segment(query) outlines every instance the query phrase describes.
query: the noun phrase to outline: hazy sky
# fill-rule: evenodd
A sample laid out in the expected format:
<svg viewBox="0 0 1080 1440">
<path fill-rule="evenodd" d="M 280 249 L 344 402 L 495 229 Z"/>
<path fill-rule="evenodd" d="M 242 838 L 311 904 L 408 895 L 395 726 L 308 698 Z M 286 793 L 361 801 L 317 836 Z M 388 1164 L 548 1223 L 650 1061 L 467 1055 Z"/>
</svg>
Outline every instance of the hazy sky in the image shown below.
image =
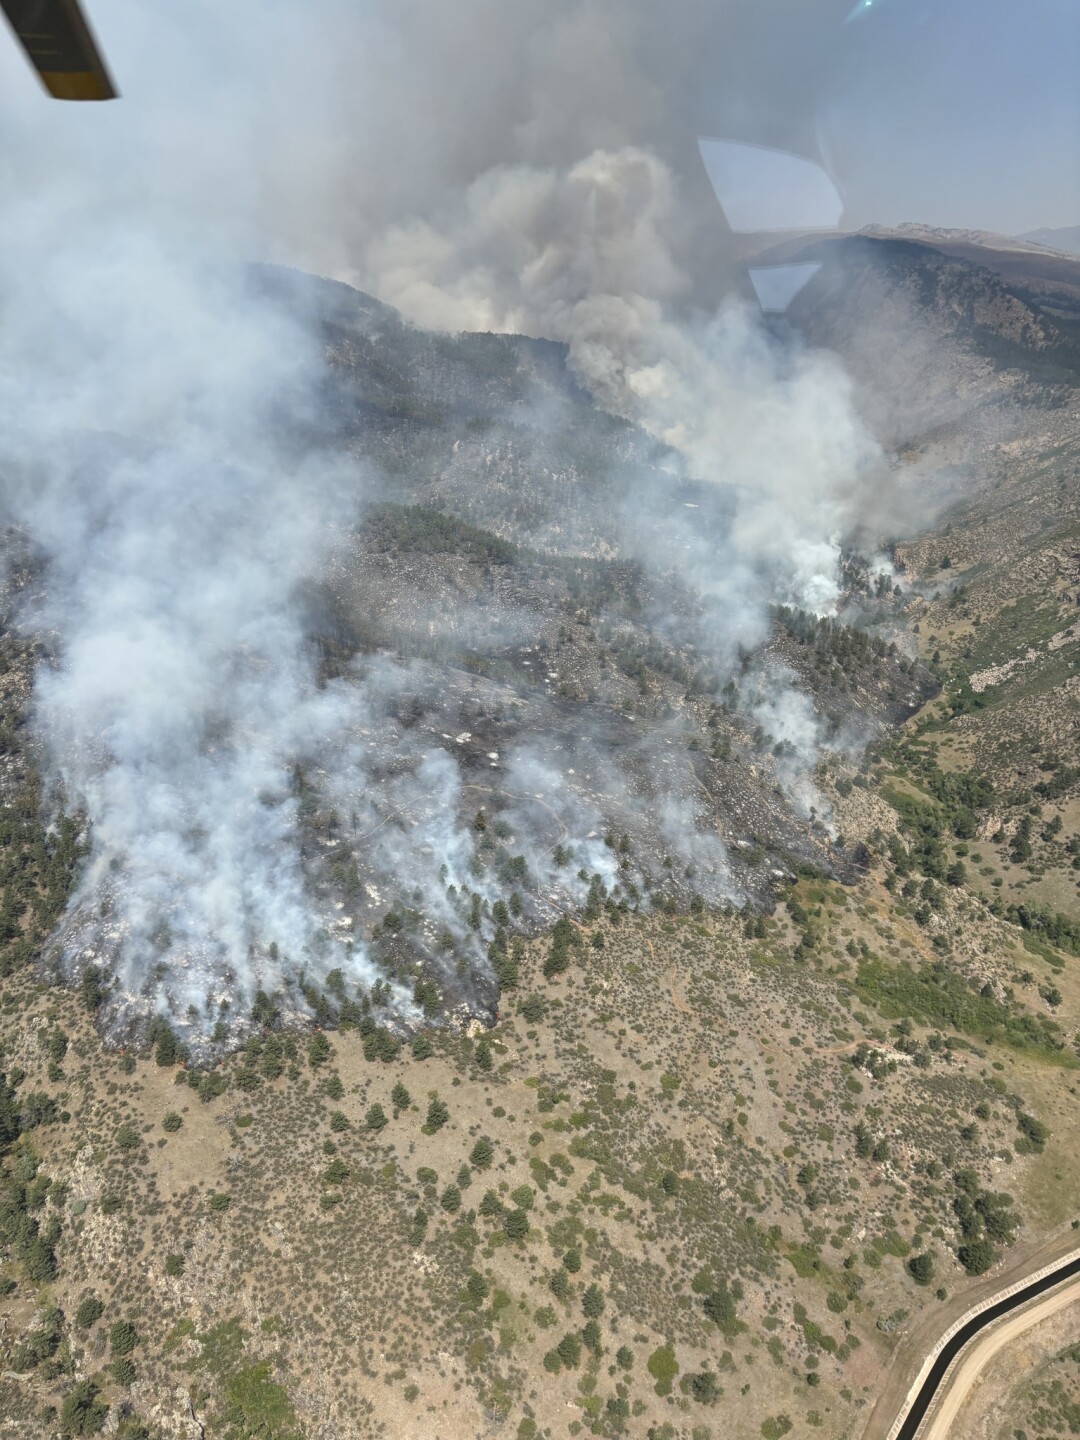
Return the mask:
<svg viewBox="0 0 1080 1440">
<path fill-rule="evenodd" d="M 174 0 L 85 0 L 124 99 L 99 107 L 49 103 L 12 43 L 0 47 L 0 196 L 32 195 L 46 188 L 69 196 L 73 212 L 137 193 L 181 224 L 226 226 L 252 247 L 338 274 L 364 274 L 360 259 L 374 233 L 431 215 L 493 166 L 570 167 L 596 149 L 631 145 L 655 151 L 675 175 L 681 204 L 707 246 L 723 228 L 696 151 L 698 134 L 778 146 L 824 160 L 846 201 L 844 226 L 906 220 L 1016 232 L 1044 225 L 1080 224 L 1080 8 L 1074 0 L 874 0 L 853 17 L 847 0 L 445 0 Z"/>
<path fill-rule="evenodd" d="M 916 220 L 951 226 L 969 225 L 1014 233 L 1038 227 L 1080 224 L 1080 6 L 1073 0 L 876 0 L 837 36 L 835 69 L 825 88 L 820 138 L 849 201 L 849 222 Z"/>
<path fill-rule="evenodd" d="M 1038 227 L 1080 224 L 1080 4 L 1075 0 L 869 0 L 852 9 L 853 0 L 741 0 L 717 6 L 704 61 L 694 74 L 700 127 L 709 136 L 778 145 L 825 161 L 845 200 L 844 228 L 906 220 L 1015 233 Z"/>
</svg>

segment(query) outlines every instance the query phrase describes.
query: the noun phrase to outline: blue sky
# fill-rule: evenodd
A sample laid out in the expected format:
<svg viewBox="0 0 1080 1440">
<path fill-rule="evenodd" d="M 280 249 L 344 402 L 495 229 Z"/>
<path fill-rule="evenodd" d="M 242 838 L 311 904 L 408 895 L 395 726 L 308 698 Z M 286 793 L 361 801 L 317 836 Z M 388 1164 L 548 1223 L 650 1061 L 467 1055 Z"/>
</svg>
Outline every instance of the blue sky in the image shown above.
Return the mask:
<svg viewBox="0 0 1080 1440">
<path fill-rule="evenodd" d="M 1073 0 L 877 0 L 837 35 L 834 67 L 823 78 L 818 140 L 847 200 L 846 223 L 919 221 L 950 226 L 978 226 L 1013 234 L 1041 225 L 1080 225 L 1080 4 Z"/>
</svg>

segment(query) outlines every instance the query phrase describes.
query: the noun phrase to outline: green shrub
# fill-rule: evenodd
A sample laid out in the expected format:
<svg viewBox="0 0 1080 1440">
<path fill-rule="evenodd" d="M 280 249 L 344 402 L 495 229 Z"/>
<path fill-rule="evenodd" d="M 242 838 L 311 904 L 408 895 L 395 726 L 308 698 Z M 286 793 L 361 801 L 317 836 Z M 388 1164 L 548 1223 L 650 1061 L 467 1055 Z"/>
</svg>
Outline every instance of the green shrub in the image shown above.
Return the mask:
<svg viewBox="0 0 1080 1440">
<path fill-rule="evenodd" d="M 574 1368 L 580 1363 L 581 1351 L 581 1341 L 576 1334 L 570 1332 L 562 1337 L 556 1348 L 561 1362 L 569 1368 Z"/>
<path fill-rule="evenodd" d="M 530 1228 L 529 1216 L 525 1210 L 519 1208 L 508 1211 L 502 1224 L 507 1237 L 513 1240 L 523 1240 L 528 1236 Z"/>
<path fill-rule="evenodd" d="M 449 1118 L 449 1110 L 444 1101 L 435 1096 L 429 1103 L 426 1119 L 426 1128 L 431 1134 L 439 1131 L 447 1122 Z"/>
<path fill-rule="evenodd" d="M 204 1103 L 209 1103 L 214 1099 L 224 1093 L 227 1087 L 227 1082 L 223 1074 L 218 1071 L 214 1071 L 206 1074 L 199 1078 L 197 1087 L 200 1100 Z"/>
<path fill-rule="evenodd" d="M 76 1312 L 75 1320 L 76 1328 L 87 1329 L 94 1325 L 104 1312 L 104 1304 L 97 1296 L 91 1294 L 83 1298 Z"/>
<path fill-rule="evenodd" d="M 263 1360 L 228 1373 L 224 1380 L 223 1435 L 256 1438 L 260 1440 L 294 1440 L 298 1433 L 295 1413 L 286 1390 L 271 1377 L 271 1361 Z"/>
<path fill-rule="evenodd" d="M 100 1400 L 100 1387 L 90 1378 L 77 1383 L 64 1400 L 61 1409 L 60 1423 L 61 1433 L 64 1437 L 88 1436 L 99 1433 L 103 1428 L 109 1409 L 108 1405 Z"/>
<path fill-rule="evenodd" d="M 767 1418 L 761 1425 L 761 1433 L 765 1440 L 780 1440 L 793 1429 L 792 1422 L 788 1416 L 782 1415 Z"/>
<path fill-rule="evenodd" d="M 673 1346 L 669 1344 L 656 1349 L 650 1357 L 647 1363 L 648 1370 L 656 1382 L 655 1387 L 656 1394 L 662 1397 L 671 1393 L 673 1382 L 680 1369 L 676 1359 Z"/>
<path fill-rule="evenodd" d="M 482 1136 L 476 1142 L 470 1154 L 470 1162 L 473 1167 L 483 1170 L 489 1168 L 492 1163 L 494 1155 L 494 1147 L 492 1141 L 487 1136 Z"/>
<path fill-rule="evenodd" d="M 934 1277 L 935 1269 L 933 1256 L 928 1251 L 911 1257 L 907 1262 L 907 1268 L 911 1276 L 918 1285 L 929 1285 Z"/>
<path fill-rule="evenodd" d="M 124 1356 L 130 1354 L 138 1343 L 139 1337 L 134 1325 L 129 1321 L 121 1320 L 114 1323 L 109 1331 L 109 1347 L 112 1354 L 116 1356 Z"/>
<path fill-rule="evenodd" d="M 123 1151 L 131 1151 L 138 1147 L 140 1142 L 138 1132 L 129 1124 L 122 1124 L 116 1132 L 116 1145 Z"/>
<path fill-rule="evenodd" d="M 588 1286 L 582 1297 L 582 1310 L 585 1316 L 592 1319 L 598 1318 L 603 1312 L 605 1304 L 604 1292 L 594 1283 Z"/>
<path fill-rule="evenodd" d="M 136 1375 L 136 1369 L 134 1364 L 128 1356 L 123 1356 L 113 1361 L 110 1368 L 113 1377 L 117 1384 L 128 1388 L 133 1382 Z"/>
<path fill-rule="evenodd" d="M 887 1018 L 913 1017 L 927 1023 L 991 1041 L 1000 1041 L 1016 1049 L 1049 1056 L 1059 1056 L 1064 1044 L 1059 1026 L 1044 1016 L 1037 1016 L 1013 1004 L 1007 1004 L 970 987 L 962 975 L 948 968 L 943 961 L 935 961 L 916 970 L 906 963 L 892 964 L 874 958 L 860 963 L 855 986 L 858 997 L 874 1005 Z"/>
</svg>

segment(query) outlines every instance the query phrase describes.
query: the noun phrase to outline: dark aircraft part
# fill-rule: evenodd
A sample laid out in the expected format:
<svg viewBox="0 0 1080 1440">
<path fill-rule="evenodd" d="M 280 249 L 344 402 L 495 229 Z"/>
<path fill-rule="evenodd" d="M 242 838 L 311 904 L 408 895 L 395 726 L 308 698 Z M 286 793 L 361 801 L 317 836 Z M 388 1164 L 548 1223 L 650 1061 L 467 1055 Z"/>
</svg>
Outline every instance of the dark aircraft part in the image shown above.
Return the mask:
<svg viewBox="0 0 1080 1440">
<path fill-rule="evenodd" d="M 88 24 L 76 0 L 0 0 L 0 5 L 48 93 L 55 98 L 66 100 L 105 100 L 116 98 L 117 94 Z"/>
</svg>

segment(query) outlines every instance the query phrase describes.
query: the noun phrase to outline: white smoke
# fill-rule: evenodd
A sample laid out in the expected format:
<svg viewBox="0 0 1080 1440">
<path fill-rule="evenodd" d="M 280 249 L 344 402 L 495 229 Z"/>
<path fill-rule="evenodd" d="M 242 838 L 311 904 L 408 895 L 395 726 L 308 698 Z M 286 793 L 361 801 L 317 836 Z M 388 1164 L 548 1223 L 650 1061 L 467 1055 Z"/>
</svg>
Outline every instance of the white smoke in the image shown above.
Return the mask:
<svg viewBox="0 0 1080 1440">
<path fill-rule="evenodd" d="M 37 723 L 62 800 L 91 822 L 92 849 L 65 940 L 69 963 L 114 962 L 124 991 L 135 993 L 158 966 L 171 1003 L 182 1010 L 223 989 L 277 988 L 284 965 L 313 963 L 318 921 L 303 890 L 291 767 L 326 745 L 341 719 L 336 697 L 316 693 L 301 620 L 298 587 L 326 564 L 337 524 L 353 512 L 358 476 L 304 442 L 319 359 L 302 327 L 229 276 L 171 253 L 148 236 L 71 237 L 46 212 L 13 228 L 9 209 L 5 235 L 34 266 L 35 285 L 6 293 L 0 347 L 3 490 L 7 518 L 21 527 L 45 560 L 44 584 L 23 621 L 56 636 L 57 662 L 37 675 Z M 109 913 L 101 918 L 97 899 L 111 895 Z"/>
<path fill-rule="evenodd" d="M 305 635 L 303 593 L 329 570 L 362 496 L 363 476 L 319 448 L 321 355 L 313 330 L 262 294 L 235 261 L 276 257 L 355 280 L 417 321 L 439 327 L 522 331 L 565 342 L 573 371 L 600 404 L 670 446 L 683 475 L 725 487 L 736 499 L 728 542 L 686 551 L 692 578 L 707 596 L 716 653 L 761 630 L 767 601 L 777 597 L 827 613 L 836 599 L 839 537 L 872 495 L 876 460 L 836 363 L 771 340 L 743 304 L 716 305 L 711 246 L 718 215 L 701 177 L 684 95 L 717 25 L 714 5 L 687 3 L 683 26 L 669 27 L 655 7 L 591 0 L 346 5 L 345 0 L 147 8 L 126 0 L 99 0 L 94 21 L 125 99 L 100 109 L 47 105 L 10 49 L 0 54 L 6 181 L 0 209 L 0 484 L 5 512 L 43 557 L 45 578 L 25 623 L 54 633 L 55 665 L 38 676 L 35 717 L 58 799 L 86 814 L 93 849 L 62 939 L 69 965 L 100 958 L 116 967 L 129 1000 L 208 1029 L 209 1001 L 277 988 L 299 969 L 369 982 L 366 946 L 314 900 L 302 857 L 297 766 L 332 807 L 357 819 L 338 845 L 378 876 L 424 892 L 431 920 L 463 939 L 466 924 L 453 897 L 433 898 L 433 874 L 494 904 L 474 835 L 460 820 L 462 778 L 449 754 L 400 737 L 395 770 L 372 740 L 385 720 L 376 673 L 320 690 Z M 583 874 L 616 882 L 598 811 L 564 794 L 550 761 L 522 751 L 504 776 L 506 821 L 534 879 L 554 904 L 580 902 L 589 885 L 553 859 L 542 839 L 553 812 Z M 719 871 L 724 852 L 709 839 L 701 861 Z"/>
<path fill-rule="evenodd" d="M 731 300 L 711 317 L 684 314 L 671 306 L 692 291 L 691 277 L 679 269 L 676 250 L 680 221 L 676 180 L 661 159 L 640 148 L 595 152 L 564 172 L 506 165 L 486 172 L 437 220 L 417 220 L 391 227 L 367 253 L 364 282 L 419 323 L 449 329 L 514 331 L 540 335 L 567 343 L 571 368 L 602 407 L 639 425 L 682 457 L 686 475 L 728 486 L 738 498 L 729 554 L 740 565 L 739 588 L 745 598 L 749 568 L 764 571 L 771 596 L 829 614 L 838 596 L 839 537 L 857 518 L 880 478 L 881 454 L 856 417 L 847 379 L 835 358 L 772 342 L 748 307 Z"/>
<path fill-rule="evenodd" d="M 749 704 L 749 715 L 766 733 L 774 743 L 777 770 L 794 802 L 804 816 L 827 818 L 830 813 L 828 803 L 815 784 L 812 772 L 825 744 L 825 728 L 807 696 L 795 687 L 793 675 L 775 672 L 764 678 Z"/>
</svg>

